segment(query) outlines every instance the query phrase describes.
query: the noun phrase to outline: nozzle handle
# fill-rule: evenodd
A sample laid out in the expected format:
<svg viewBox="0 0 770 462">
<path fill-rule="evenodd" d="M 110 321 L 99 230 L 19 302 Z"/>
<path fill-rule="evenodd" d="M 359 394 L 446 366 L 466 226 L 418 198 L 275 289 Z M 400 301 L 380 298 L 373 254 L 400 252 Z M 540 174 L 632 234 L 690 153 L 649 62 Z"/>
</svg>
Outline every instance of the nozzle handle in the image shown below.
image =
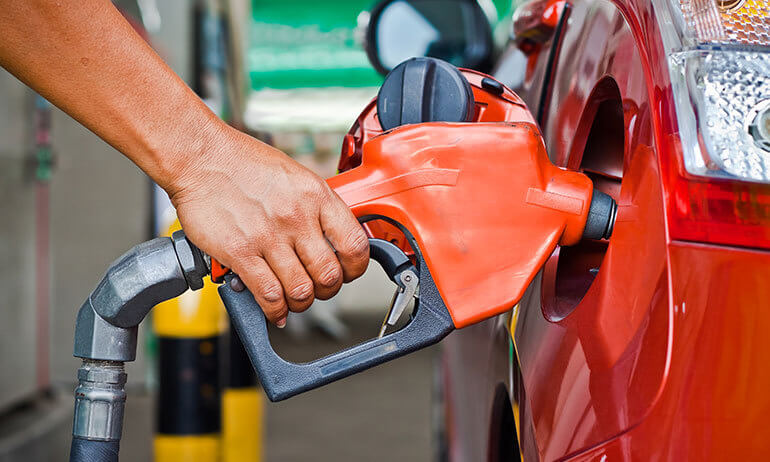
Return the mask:
<svg viewBox="0 0 770 462">
<path fill-rule="evenodd" d="M 280 401 L 306 391 L 314 389 L 436 343 L 454 330 L 453 321 L 439 293 L 424 261 L 418 257 L 420 292 L 411 321 L 403 328 L 381 338 L 376 338 L 323 358 L 307 363 L 295 363 L 284 360 L 274 350 L 269 339 L 266 320 L 261 308 L 248 290 L 236 292 L 227 284 L 221 285 L 218 290 L 227 310 L 268 397 L 273 402 Z M 387 270 L 403 266 L 390 260 L 395 256 L 393 243 L 378 239 L 370 239 L 371 256 Z"/>
</svg>

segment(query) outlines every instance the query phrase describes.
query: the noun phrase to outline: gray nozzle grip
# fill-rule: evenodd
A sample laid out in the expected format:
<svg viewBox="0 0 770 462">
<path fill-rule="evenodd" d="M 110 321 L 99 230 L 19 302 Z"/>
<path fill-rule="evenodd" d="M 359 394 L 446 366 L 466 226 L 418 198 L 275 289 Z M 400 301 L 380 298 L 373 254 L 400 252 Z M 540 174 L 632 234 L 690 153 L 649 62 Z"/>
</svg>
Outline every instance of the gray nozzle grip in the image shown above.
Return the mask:
<svg viewBox="0 0 770 462">
<path fill-rule="evenodd" d="M 438 342 L 454 329 L 453 321 L 435 285 L 424 261 L 419 261 L 420 294 L 412 319 L 404 328 L 380 338 L 373 339 L 329 356 L 307 363 L 298 364 L 286 361 L 275 352 L 269 340 L 266 320 L 261 308 L 248 290 L 236 292 L 227 283 L 220 286 L 219 293 L 270 401 L 279 401 L 335 381 Z M 380 243 L 371 242 L 373 248 L 378 247 Z M 380 258 L 376 250 L 371 257 Z"/>
</svg>

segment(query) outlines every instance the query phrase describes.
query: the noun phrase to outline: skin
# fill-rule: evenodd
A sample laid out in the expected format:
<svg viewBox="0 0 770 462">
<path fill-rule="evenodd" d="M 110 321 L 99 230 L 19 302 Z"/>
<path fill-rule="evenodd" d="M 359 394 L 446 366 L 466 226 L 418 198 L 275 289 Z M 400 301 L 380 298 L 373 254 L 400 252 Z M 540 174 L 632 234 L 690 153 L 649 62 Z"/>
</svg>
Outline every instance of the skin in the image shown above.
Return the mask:
<svg viewBox="0 0 770 462">
<path fill-rule="evenodd" d="M 189 238 L 200 248 L 237 273 L 256 298 L 269 320 L 283 327 L 288 311 L 307 310 L 314 298 L 327 299 L 335 294 L 343 283 L 362 275 L 368 264 L 368 241 L 364 232 L 344 202 L 317 176 L 283 153 L 223 123 L 134 31 L 108 0 L 4 0 L 0 9 L 0 65 L 128 157 L 168 193 Z"/>
</svg>

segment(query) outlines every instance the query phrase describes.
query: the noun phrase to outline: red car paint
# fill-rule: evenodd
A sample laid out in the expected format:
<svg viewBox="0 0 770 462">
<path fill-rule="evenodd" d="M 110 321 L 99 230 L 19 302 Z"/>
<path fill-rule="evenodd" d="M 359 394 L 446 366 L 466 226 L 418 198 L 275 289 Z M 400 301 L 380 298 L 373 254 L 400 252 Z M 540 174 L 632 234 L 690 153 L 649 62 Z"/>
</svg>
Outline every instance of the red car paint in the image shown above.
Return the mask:
<svg viewBox="0 0 770 462">
<path fill-rule="evenodd" d="M 535 112 L 542 110 L 541 126 L 550 158 L 558 165 L 590 173 L 597 187 L 612 195 L 620 204 L 614 233 L 609 243 L 591 243 L 556 251 L 513 312 L 456 332 L 443 342 L 443 387 L 448 459 L 453 461 L 502 460 L 500 446 L 517 444 L 523 461 L 592 460 L 763 460 L 770 457 L 770 439 L 764 433 L 770 409 L 769 341 L 765 339 L 770 328 L 770 253 L 756 248 L 765 245 L 745 238 L 738 247 L 697 243 L 709 233 L 681 219 L 689 212 L 682 202 L 683 166 L 671 85 L 659 26 L 649 0 L 575 0 L 570 4 L 550 82 L 544 82 L 551 43 L 532 52 L 522 88 L 515 89 Z M 516 425 L 513 431 L 500 432 L 500 406 L 509 403 Z M 770 232 L 765 227 L 751 235 L 755 239 Z M 548 106 L 538 108 L 543 93 Z M 513 349 L 508 331 L 513 331 Z"/>
</svg>

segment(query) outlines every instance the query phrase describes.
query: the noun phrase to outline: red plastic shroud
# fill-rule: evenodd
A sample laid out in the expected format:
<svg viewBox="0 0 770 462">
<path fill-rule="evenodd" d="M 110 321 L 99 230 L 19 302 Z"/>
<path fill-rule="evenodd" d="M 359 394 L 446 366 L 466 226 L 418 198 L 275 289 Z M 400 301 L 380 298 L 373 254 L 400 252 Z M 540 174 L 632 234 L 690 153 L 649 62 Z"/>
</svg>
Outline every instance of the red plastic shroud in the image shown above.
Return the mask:
<svg viewBox="0 0 770 462">
<path fill-rule="evenodd" d="M 357 217 L 380 215 L 396 220 L 413 234 L 457 329 L 509 310 L 516 303 L 557 244 L 572 245 L 581 239 L 590 205 L 593 187 L 589 178 L 580 173 L 563 170 L 550 163 L 540 133 L 524 103 L 507 88 L 500 96 L 486 91 L 481 86 L 483 74 L 463 70 L 473 88 L 476 101 L 476 121 L 467 123 L 427 123 L 403 126 L 383 134 L 376 117 L 376 104 L 370 103 L 347 136 L 340 167 L 343 172 L 327 180 Z M 398 241 L 402 236 L 397 228 L 379 222 L 366 227 L 371 236 Z"/>
</svg>

